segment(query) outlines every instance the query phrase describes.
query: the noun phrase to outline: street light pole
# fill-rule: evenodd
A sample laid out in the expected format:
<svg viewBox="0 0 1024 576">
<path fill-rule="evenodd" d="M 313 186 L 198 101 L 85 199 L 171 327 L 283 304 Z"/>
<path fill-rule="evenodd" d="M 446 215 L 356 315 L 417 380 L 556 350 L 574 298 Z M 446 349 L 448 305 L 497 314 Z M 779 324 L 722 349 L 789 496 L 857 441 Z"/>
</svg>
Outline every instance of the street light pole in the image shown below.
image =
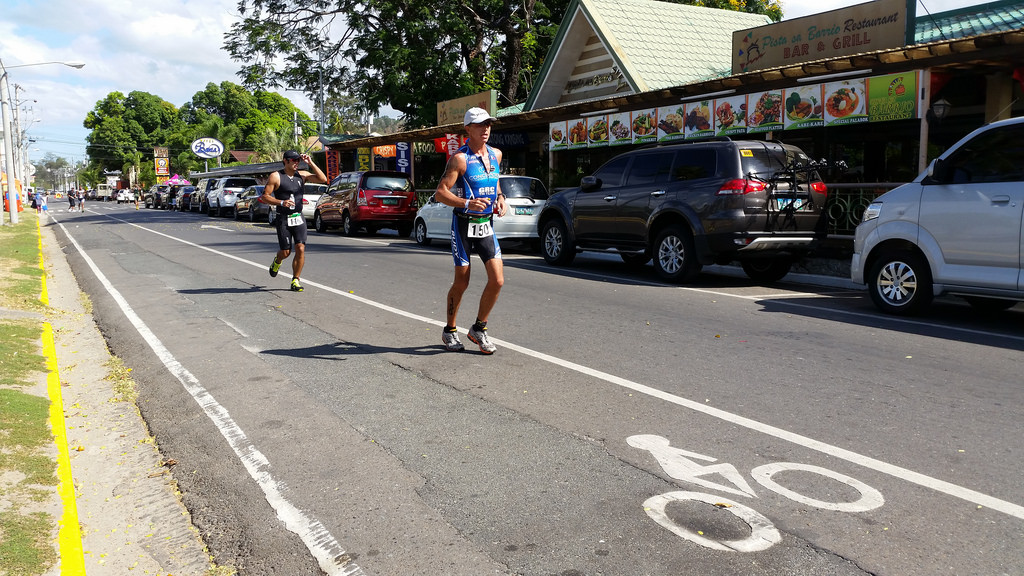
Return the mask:
<svg viewBox="0 0 1024 576">
<path fill-rule="evenodd" d="M 60 64 L 79 69 L 86 65 L 81 62 L 71 62 L 53 61 L 9 66 L 5 66 L 0 58 L 0 120 L 3 124 L 5 154 L 5 167 L 7 174 L 7 183 L 6 194 L 11 225 L 19 222 L 17 207 L 17 193 L 15 185 L 16 174 L 12 147 L 13 143 L 11 138 L 12 122 L 10 91 L 8 83 L 8 69 L 49 64 Z M 0 216 L 0 225 L 3 225 L 2 216 Z"/>
<path fill-rule="evenodd" d="M 0 110 L 2 114 L 6 179 L 6 188 L 3 195 L 7 200 L 10 213 L 10 220 L 12 225 L 18 223 L 18 217 L 15 194 L 11 192 L 15 189 L 15 173 L 14 168 L 13 145 L 11 134 L 11 119 L 9 91 L 6 68 L 4 68 L 0 77 Z M 2 225 L 2 211 L 0 211 L 0 225 Z M 2 61 L 0 61 L 0 68 L 2 68 Z"/>
</svg>

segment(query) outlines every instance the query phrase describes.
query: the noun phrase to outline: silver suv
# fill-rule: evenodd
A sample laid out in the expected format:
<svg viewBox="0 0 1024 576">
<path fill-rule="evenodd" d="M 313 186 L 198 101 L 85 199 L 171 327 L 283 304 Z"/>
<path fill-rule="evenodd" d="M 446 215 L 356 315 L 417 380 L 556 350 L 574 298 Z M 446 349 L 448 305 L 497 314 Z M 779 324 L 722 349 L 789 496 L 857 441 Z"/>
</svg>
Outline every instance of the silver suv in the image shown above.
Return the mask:
<svg viewBox="0 0 1024 576">
<path fill-rule="evenodd" d="M 208 210 L 208 216 L 233 216 L 238 196 L 248 187 L 258 185 L 258 181 L 254 178 L 242 177 L 223 177 L 218 179 L 209 192 L 207 200 Z"/>
<path fill-rule="evenodd" d="M 922 311 L 936 295 L 950 294 L 962 297 L 977 308 L 988 311 L 1005 309 L 1024 299 L 1024 276 L 1022 272 L 1022 213 L 1024 209 L 1024 118 L 1015 118 L 987 125 L 969 134 L 938 158 L 912 182 L 885 193 L 868 206 L 856 231 L 851 269 L 852 281 L 867 285 L 871 299 L 880 310 L 890 314 L 907 315 Z"/>
</svg>

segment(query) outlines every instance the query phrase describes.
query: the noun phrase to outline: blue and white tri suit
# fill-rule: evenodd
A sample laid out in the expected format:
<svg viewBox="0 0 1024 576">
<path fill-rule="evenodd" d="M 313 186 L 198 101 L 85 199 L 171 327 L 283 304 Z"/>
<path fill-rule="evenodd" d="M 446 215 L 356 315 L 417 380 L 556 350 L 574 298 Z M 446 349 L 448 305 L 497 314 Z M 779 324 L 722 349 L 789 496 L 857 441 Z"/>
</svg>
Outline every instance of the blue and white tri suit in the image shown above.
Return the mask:
<svg viewBox="0 0 1024 576">
<path fill-rule="evenodd" d="M 463 208 L 454 208 L 453 213 L 451 240 L 451 250 L 455 266 L 470 266 L 470 253 L 476 252 L 485 263 L 493 258 L 501 258 L 500 246 L 492 228 L 489 236 L 478 238 L 469 238 L 470 223 L 487 222 L 493 224 L 493 211 L 497 202 L 499 167 L 496 154 L 490 146 L 485 145 L 488 156 L 490 170 L 488 170 L 480 155 L 470 152 L 468 145 L 463 145 L 458 152 L 466 155 L 466 169 L 464 175 L 460 177 L 452 192 L 460 198 L 468 199 L 489 198 L 490 203 L 485 211 L 476 211 Z"/>
</svg>

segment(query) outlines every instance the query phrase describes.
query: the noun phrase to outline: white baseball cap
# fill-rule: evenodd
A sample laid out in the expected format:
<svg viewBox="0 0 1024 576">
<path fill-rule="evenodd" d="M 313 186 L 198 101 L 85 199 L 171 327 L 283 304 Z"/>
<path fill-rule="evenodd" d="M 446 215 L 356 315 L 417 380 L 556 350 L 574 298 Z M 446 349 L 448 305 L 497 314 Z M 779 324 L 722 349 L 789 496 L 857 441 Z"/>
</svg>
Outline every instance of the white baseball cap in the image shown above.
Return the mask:
<svg viewBox="0 0 1024 576">
<path fill-rule="evenodd" d="M 481 123 L 489 121 L 493 122 L 497 120 L 496 118 L 491 116 L 486 110 L 478 107 L 473 107 L 466 111 L 464 118 L 464 125 L 467 125 Z"/>
</svg>

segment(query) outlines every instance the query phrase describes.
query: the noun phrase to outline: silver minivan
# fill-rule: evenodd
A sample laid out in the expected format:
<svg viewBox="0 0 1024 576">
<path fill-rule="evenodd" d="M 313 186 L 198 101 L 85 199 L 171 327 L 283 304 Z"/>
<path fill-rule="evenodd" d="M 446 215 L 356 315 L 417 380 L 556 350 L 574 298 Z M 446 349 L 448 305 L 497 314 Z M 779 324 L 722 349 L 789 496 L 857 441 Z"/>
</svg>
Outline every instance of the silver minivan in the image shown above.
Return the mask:
<svg viewBox="0 0 1024 576">
<path fill-rule="evenodd" d="M 1006 309 L 1024 299 L 1024 277 L 1022 273 L 1024 227 L 1024 116 L 992 123 L 970 133 L 929 165 L 928 169 L 913 181 L 883 194 L 868 206 L 855 233 L 851 278 L 855 283 L 867 285 L 872 302 L 885 313 L 907 315 L 922 311 L 934 297 L 946 294 L 962 297 L 974 307 L 991 312 Z"/>
</svg>

